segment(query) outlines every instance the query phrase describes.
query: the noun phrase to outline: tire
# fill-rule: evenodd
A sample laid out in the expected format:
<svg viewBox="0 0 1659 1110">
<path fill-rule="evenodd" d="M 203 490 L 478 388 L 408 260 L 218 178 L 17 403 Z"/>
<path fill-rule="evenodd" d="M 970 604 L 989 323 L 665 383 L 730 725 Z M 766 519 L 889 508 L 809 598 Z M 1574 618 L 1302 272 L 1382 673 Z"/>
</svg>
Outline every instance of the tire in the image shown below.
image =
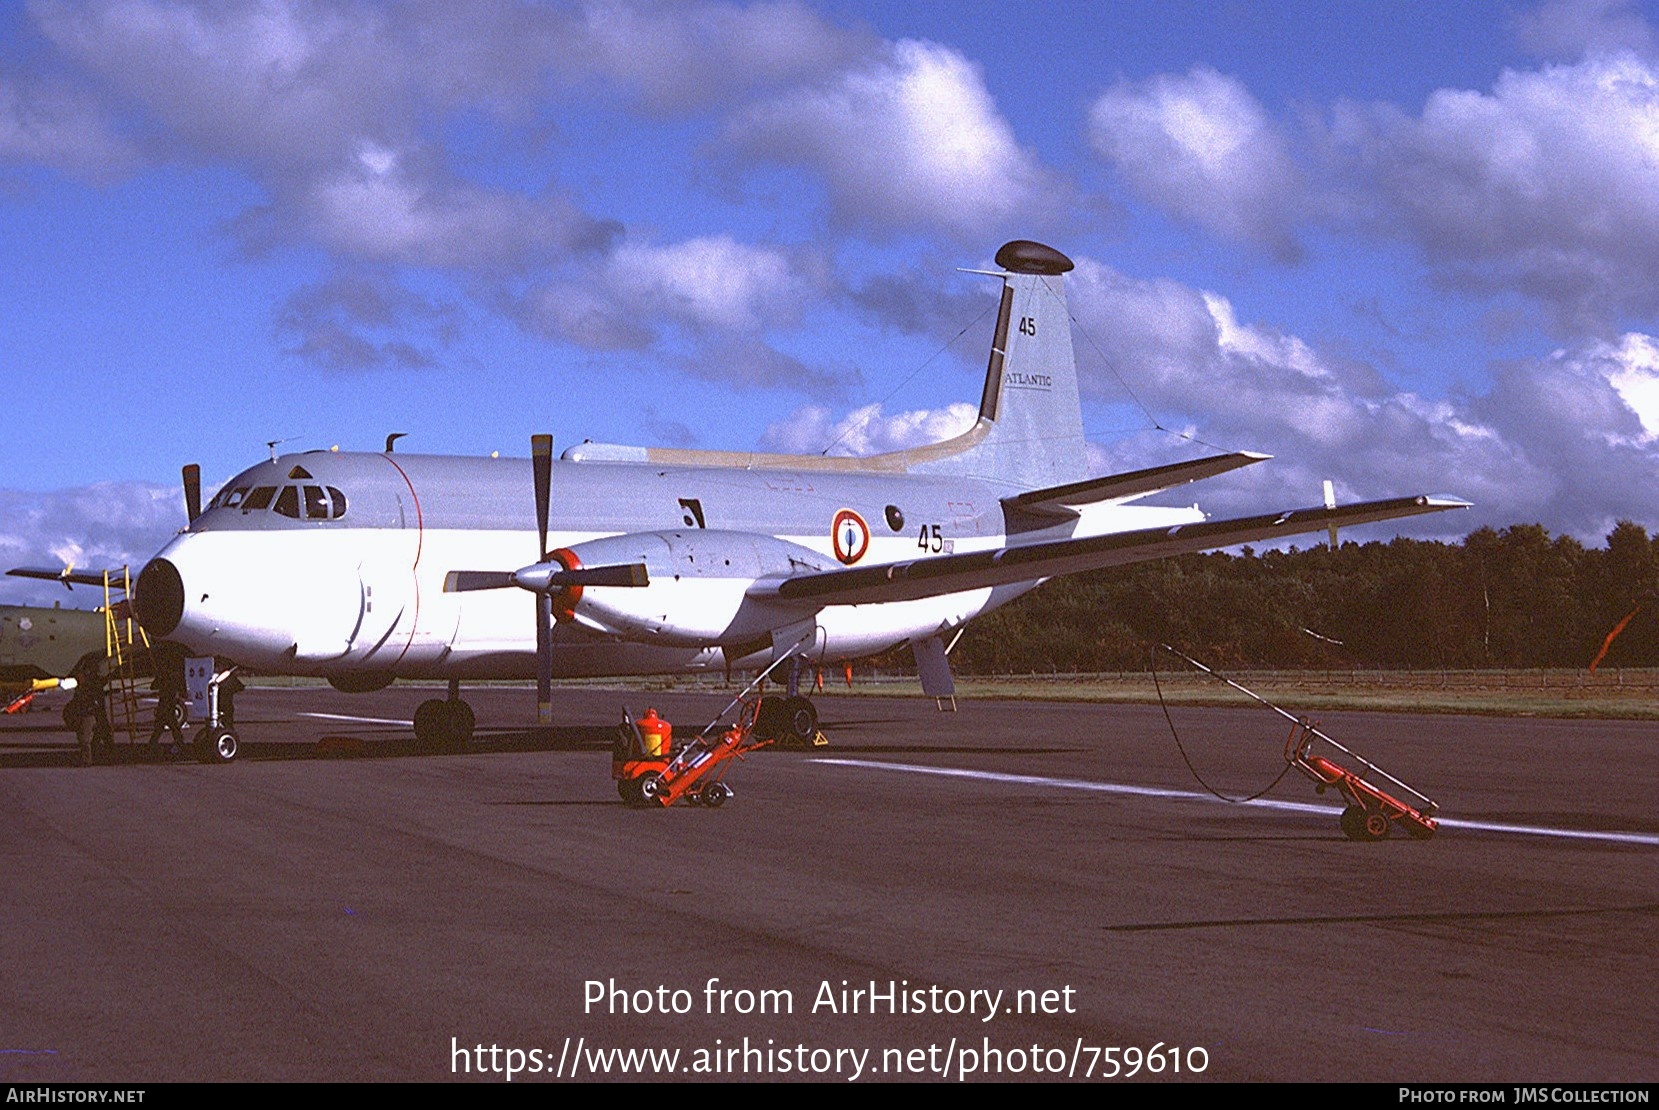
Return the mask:
<svg viewBox="0 0 1659 1110">
<path fill-rule="evenodd" d="M 626 804 L 631 804 L 632 796 L 630 788 L 631 780 L 624 778 L 620 778 L 615 781 L 615 787 L 619 797 Z"/>
<path fill-rule="evenodd" d="M 814 703 L 803 695 L 784 699 L 782 704 L 783 724 L 780 740 L 792 746 L 810 746 L 818 731 L 818 715 Z"/>
<path fill-rule="evenodd" d="M 1366 812 L 1360 826 L 1363 840 L 1379 841 L 1387 838 L 1390 834 L 1392 823 L 1385 813 L 1375 810 Z"/>
<path fill-rule="evenodd" d="M 1345 836 L 1352 840 L 1359 840 L 1364 839 L 1362 825 L 1365 814 L 1364 808 L 1357 806 L 1351 805 L 1343 810 L 1339 820 L 1340 827 Z"/>
<path fill-rule="evenodd" d="M 765 698 L 761 703 L 758 710 L 753 731 L 754 737 L 761 740 L 780 740 L 785 734 L 788 719 L 785 704 L 787 699 L 773 698 Z"/>
<path fill-rule="evenodd" d="M 239 749 L 238 739 L 233 730 L 220 727 L 207 729 L 206 757 L 205 762 L 212 763 L 229 763 L 235 759 Z"/>
<path fill-rule="evenodd" d="M 472 741 L 476 724 L 476 715 L 470 704 L 462 700 L 448 702 L 453 744 L 457 747 L 463 749 Z"/>
<path fill-rule="evenodd" d="M 733 794 L 731 788 L 722 783 L 711 783 L 701 792 L 702 804 L 707 807 L 713 809 L 720 808 Z"/>
<path fill-rule="evenodd" d="M 416 748 L 426 751 L 436 750 L 442 743 L 447 731 L 446 725 L 448 716 L 447 702 L 441 699 L 430 699 L 421 703 L 414 715 L 413 722 Z"/>
<path fill-rule="evenodd" d="M 637 793 L 642 803 L 649 804 L 662 804 L 662 796 L 666 789 L 661 774 L 656 772 L 650 772 L 635 780 Z"/>
</svg>

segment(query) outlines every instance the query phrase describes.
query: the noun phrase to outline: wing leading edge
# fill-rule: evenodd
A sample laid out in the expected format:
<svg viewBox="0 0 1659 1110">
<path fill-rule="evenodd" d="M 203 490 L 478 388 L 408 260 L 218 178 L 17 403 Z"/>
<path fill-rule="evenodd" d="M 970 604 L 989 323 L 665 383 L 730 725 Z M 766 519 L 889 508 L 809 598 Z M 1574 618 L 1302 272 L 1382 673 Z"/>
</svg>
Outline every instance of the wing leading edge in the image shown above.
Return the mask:
<svg viewBox="0 0 1659 1110">
<path fill-rule="evenodd" d="M 1455 498 L 1419 496 L 1360 503 L 1334 508 L 1308 508 L 1244 518 L 1156 528 L 867 567 L 829 571 L 757 583 L 753 592 L 786 600 L 824 604 L 856 604 L 901 601 L 1037 579 L 1183 554 L 1379 521 L 1468 507 L 1469 503 Z"/>
<path fill-rule="evenodd" d="M 75 571 L 69 568 L 19 567 L 5 572 L 12 576 L 63 583 L 67 588 L 75 584 L 92 586 L 117 585 L 123 581 L 124 567 L 105 571 Z"/>
</svg>

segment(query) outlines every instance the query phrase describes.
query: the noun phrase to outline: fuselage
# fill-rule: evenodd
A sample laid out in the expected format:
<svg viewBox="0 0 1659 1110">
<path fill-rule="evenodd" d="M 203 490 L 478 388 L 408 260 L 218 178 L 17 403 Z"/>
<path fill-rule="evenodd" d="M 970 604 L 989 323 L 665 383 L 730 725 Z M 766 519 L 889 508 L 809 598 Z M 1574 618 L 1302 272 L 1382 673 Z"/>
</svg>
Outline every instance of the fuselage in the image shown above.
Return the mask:
<svg viewBox="0 0 1659 1110">
<path fill-rule="evenodd" d="M 205 511 L 146 565 L 136 588 L 136 605 L 150 633 L 254 670 L 348 678 L 529 678 L 536 673 L 536 597 L 519 588 L 445 593 L 450 571 L 511 571 L 540 561 L 530 460 L 318 451 L 258 463 L 226 484 Z M 555 627 L 552 668 L 557 676 L 665 673 L 764 665 L 766 630 L 798 620 L 816 623 L 811 659 L 823 662 L 867 656 L 908 640 L 944 633 L 1038 585 L 1035 581 L 882 604 L 816 606 L 791 613 L 756 595 L 755 584 L 791 575 L 1201 519 L 1196 510 L 1108 504 L 1064 522 L 1010 522 L 1000 502 L 1020 485 L 952 476 L 808 469 L 708 467 L 560 460 L 552 468 L 548 546 L 646 562 L 652 577 L 647 588 L 586 587 L 584 600 Z"/>
</svg>

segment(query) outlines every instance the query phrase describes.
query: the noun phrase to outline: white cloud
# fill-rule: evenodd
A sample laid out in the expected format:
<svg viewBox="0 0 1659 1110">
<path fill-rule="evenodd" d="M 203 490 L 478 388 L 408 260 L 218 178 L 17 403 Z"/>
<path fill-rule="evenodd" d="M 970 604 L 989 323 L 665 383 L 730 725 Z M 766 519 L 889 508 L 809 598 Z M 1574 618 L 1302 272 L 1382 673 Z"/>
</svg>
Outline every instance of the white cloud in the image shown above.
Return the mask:
<svg viewBox="0 0 1659 1110">
<path fill-rule="evenodd" d="M 1652 53 L 1657 45 L 1654 30 L 1632 0 L 1550 0 L 1516 17 L 1513 25 L 1520 43 L 1536 55 L 1572 61 L 1587 53 L 1611 53 L 1623 50 Z"/>
<path fill-rule="evenodd" d="M 1643 420 L 1659 420 L 1659 342 L 1644 334 L 1627 334 L 1618 343 L 1591 342 L 1548 358 L 1497 366 L 1487 395 L 1433 399 L 1395 388 L 1369 367 L 1335 358 L 1299 338 L 1239 320 L 1227 299 L 1165 281 L 1139 281 L 1080 257 L 1069 299 L 1081 323 L 1163 426 L 1224 448 L 1266 450 L 1277 458 L 1204 490 L 1204 508 L 1230 514 L 1317 503 L 1323 479 L 1334 479 L 1344 500 L 1422 493 L 1455 493 L 1476 502 L 1475 513 L 1436 521 L 1428 526 L 1461 532 L 1482 522 L 1504 525 L 1520 520 L 1544 520 L 1593 542 L 1618 519 L 1659 519 L 1659 440 Z M 1116 470 L 1170 460 L 1174 436 L 1149 433 L 1104 446 L 1096 462 Z M 1086 392 L 1109 400 L 1124 400 L 1117 376 L 1081 343 L 1080 372 Z"/>
<path fill-rule="evenodd" d="M 1441 281 L 1480 292 L 1515 290 L 1551 306 L 1561 327 L 1596 330 L 1621 313 L 1651 314 L 1659 310 L 1659 68 L 1626 53 L 1528 72 L 1505 71 L 1490 94 L 1445 89 L 1433 93 L 1416 119 L 1389 105 L 1338 104 L 1324 139 L 1349 179 L 1348 205 L 1376 230 L 1400 235 L 1419 246 Z"/>
<path fill-rule="evenodd" d="M 900 41 L 827 83 L 786 92 L 739 113 L 729 130 L 734 141 L 768 159 L 810 166 L 826 181 L 833 217 L 845 225 L 885 229 L 929 226 L 983 241 L 990 227 L 1007 226 L 1016 219 L 1025 227 L 1057 209 L 1059 181 L 1015 140 L 1011 126 L 1000 116 L 976 66 L 953 49 L 928 42 Z"/>
<path fill-rule="evenodd" d="M 0 565 L 7 569 L 19 566 L 62 567 L 66 561 L 83 570 L 115 569 L 129 565 L 134 575 L 186 521 L 181 487 L 132 482 L 103 482 L 83 487 L 40 492 L 0 489 Z M 56 600 L 85 609 L 102 602 L 101 593 L 82 586 L 67 594 L 61 585 L 5 577 L 7 602 L 49 604 Z"/>
<path fill-rule="evenodd" d="M 114 129 L 112 122 L 93 96 L 60 83 L 0 80 L 0 159 L 48 166 L 83 180 L 104 183 L 118 178 L 137 167 L 143 160 L 136 147 Z"/>
<path fill-rule="evenodd" d="M 823 289 L 825 266 L 808 252 L 745 244 L 723 235 L 696 238 L 668 245 L 625 241 L 600 263 L 579 275 L 540 287 L 523 299 L 523 308 L 537 329 L 597 349 L 647 346 L 666 325 L 698 333 L 721 332 L 751 335 L 794 323 L 810 298 Z"/>
<path fill-rule="evenodd" d="M 580 74 L 598 73 L 634 90 L 653 110 L 679 112 L 701 108 L 744 89 L 825 76 L 874 44 L 871 35 L 836 28 L 801 3 L 781 2 L 740 5 L 724 3 L 674 4 L 601 2 L 586 4 L 567 69 Z"/>
<path fill-rule="evenodd" d="M 723 235 L 697 238 L 661 247 L 625 242 L 607 261 L 607 282 L 637 311 L 654 304 L 661 311 L 695 326 L 750 331 L 792 320 L 810 286 L 784 251 L 742 244 Z"/>
<path fill-rule="evenodd" d="M 1140 82 L 1122 81 L 1095 100 L 1089 115 L 1089 138 L 1096 149 L 1143 198 L 1227 238 L 1264 247 L 1286 260 L 1299 253 L 1292 225 L 1302 189 L 1299 171 L 1290 157 L 1288 141 L 1276 123 L 1238 80 L 1200 65 L 1185 75 L 1159 75 Z"/>
</svg>

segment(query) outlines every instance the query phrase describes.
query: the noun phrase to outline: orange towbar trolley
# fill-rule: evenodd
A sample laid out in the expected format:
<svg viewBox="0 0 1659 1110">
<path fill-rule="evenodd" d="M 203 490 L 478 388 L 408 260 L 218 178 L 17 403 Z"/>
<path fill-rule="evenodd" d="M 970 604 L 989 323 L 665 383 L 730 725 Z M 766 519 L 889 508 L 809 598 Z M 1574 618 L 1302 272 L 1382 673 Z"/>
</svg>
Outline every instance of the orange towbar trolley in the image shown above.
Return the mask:
<svg viewBox="0 0 1659 1110">
<path fill-rule="evenodd" d="M 739 700 L 741 707 L 735 723 L 713 735 L 720 717 L 692 740 L 674 751 L 671 725 L 657 716 L 654 707 L 636 722 L 625 712 L 613 749 L 612 776 L 623 802 L 633 806 L 668 807 L 683 799 L 689 804 L 717 808 L 734 796 L 734 791 L 724 780 L 734 761 L 773 741 L 752 739 L 762 697 L 746 701 Z"/>
</svg>

